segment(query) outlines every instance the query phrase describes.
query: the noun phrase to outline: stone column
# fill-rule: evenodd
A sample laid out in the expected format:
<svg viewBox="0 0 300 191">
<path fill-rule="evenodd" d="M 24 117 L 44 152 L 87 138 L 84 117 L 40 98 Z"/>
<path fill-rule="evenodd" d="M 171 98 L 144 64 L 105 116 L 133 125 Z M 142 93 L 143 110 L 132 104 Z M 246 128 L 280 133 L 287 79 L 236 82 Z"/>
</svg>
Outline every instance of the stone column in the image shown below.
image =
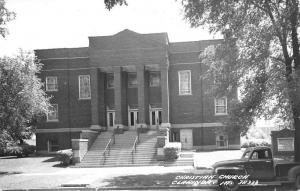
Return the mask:
<svg viewBox="0 0 300 191">
<path fill-rule="evenodd" d="M 123 114 L 122 107 L 122 72 L 122 68 L 120 67 L 113 67 L 114 77 L 114 92 L 115 110 L 115 128 L 118 128 L 123 129 L 124 127 L 123 123 L 123 119 L 122 112 Z"/>
<path fill-rule="evenodd" d="M 146 94 L 145 75 L 145 67 L 144 65 L 141 65 L 137 66 L 137 73 L 138 91 L 138 107 L 139 111 L 138 112 L 138 116 L 139 122 L 138 127 L 145 128 L 147 127 L 146 122 L 146 117 L 147 113 L 146 106 Z"/>
<path fill-rule="evenodd" d="M 99 84 L 99 72 L 97 68 L 91 68 L 90 71 L 90 77 L 91 95 L 91 126 L 90 128 L 94 130 L 101 130 L 104 128 L 100 126 L 99 119 L 99 88 L 98 90 Z"/>
</svg>

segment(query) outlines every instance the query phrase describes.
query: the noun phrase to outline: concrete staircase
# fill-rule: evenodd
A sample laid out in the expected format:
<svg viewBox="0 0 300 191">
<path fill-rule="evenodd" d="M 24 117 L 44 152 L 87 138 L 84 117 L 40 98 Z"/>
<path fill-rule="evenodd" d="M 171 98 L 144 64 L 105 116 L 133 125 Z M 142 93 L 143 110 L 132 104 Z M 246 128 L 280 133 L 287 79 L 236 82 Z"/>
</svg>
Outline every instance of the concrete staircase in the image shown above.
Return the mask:
<svg viewBox="0 0 300 191">
<path fill-rule="evenodd" d="M 103 155 L 104 150 L 107 144 L 113 133 L 110 131 L 108 131 L 100 133 L 89 150 L 86 154 L 81 162 L 81 163 L 76 164 L 75 168 L 76 167 L 98 167 L 101 163 Z"/>
<path fill-rule="evenodd" d="M 115 144 L 112 144 L 110 151 L 105 160 L 103 154 L 105 147 L 112 135 L 112 132 L 104 132 L 99 135 L 90 149 L 81 162 L 74 167 L 109 167 L 132 166 L 141 166 L 156 165 L 160 164 L 155 160 L 156 150 L 156 143 L 157 137 L 155 131 L 150 131 L 144 134 L 140 134 L 140 140 L 137 145 L 136 150 L 133 154 L 133 159 L 132 156 L 132 151 L 133 145 L 137 135 L 136 131 L 126 131 L 122 134 L 115 134 Z"/>
<path fill-rule="evenodd" d="M 156 160 L 156 148 L 157 136 L 156 132 L 152 131 L 150 131 L 146 134 L 140 134 L 140 141 L 138 145 L 137 146 L 136 152 L 134 153 L 133 164 L 132 162 L 131 166 L 138 166 L 153 165 L 157 165 L 161 164 Z"/>
</svg>

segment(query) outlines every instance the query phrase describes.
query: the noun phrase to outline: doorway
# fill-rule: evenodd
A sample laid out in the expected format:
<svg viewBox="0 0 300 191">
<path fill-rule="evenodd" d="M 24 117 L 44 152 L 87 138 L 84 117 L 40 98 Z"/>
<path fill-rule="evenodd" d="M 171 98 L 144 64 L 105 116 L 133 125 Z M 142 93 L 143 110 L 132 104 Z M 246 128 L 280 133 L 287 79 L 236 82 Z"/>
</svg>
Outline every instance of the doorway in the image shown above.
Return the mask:
<svg viewBox="0 0 300 191">
<path fill-rule="evenodd" d="M 150 113 L 149 120 L 150 118 L 150 126 L 151 128 L 155 128 L 159 126 L 160 124 L 161 126 L 162 120 L 162 109 L 158 108 L 152 108 L 149 113 Z"/>
<path fill-rule="evenodd" d="M 115 111 L 107 111 L 107 126 L 108 130 L 113 130 L 113 129 L 115 125 Z"/>
<path fill-rule="evenodd" d="M 128 126 L 129 128 L 133 128 L 137 125 L 138 121 L 138 110 L 136 109 L 129 109 L 128 112 Z"/>
</svg>

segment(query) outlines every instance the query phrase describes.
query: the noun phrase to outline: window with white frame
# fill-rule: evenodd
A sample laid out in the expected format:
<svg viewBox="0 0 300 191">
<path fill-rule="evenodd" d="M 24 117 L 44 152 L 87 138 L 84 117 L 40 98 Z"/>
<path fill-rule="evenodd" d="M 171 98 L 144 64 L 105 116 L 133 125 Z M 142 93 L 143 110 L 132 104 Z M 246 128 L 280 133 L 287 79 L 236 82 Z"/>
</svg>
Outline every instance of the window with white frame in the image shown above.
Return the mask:
<svg viewBox="0 0 300 191">
<path fill-rule="evenodd" d="M 286 138 L 277 138 L 278 150 L 279 151 L 294 151 L 294 138 L 290 137 Z"/>
<path fill-rule="evenodd" d="M 56 76 L 47 76 L 46 79 L 46 91 L 58 91 L 58 87 L 57 78 Z"/>
<path fill-rule="evenodd" d="M 160 85 L 160 72 L 150 72 L 149 75 L 149 82 L 150 80 L 149 85 L 151 87 L 159 87 Z"/>
<path fill-rule="evenodd" d="M 79 99 L 90 99 L 91 97 L 90 80 L 90 75 L 79 75 Z"/>
<path fill-rule="evenodd" d="M 217 148 L 224 148 L 228 147 L 228 136 L 226 135 L 218 135 L 216 138 L 216 144 Z"/>
<path fill-rule="evenodd" d="M 49 110 L 47 114 L 47 121 L 50 122 L 54 121 L 58 121 L 58 104 L 52 104 L 49 109 Z"/>
<path fill-rule="evenodd" d="M 183 71 L 178 71 L 179 81 L 179 95 L 190 95 L 192 94 L 191 85 L 191 71 L 189 70 L 185 70 Z"/>
<path fill-rule="evenodd" d="M 223 98 L 215 98 L 215 115 L 227 115 L 227 98 L 225 97 L 221 97 Z"/>
</svg>

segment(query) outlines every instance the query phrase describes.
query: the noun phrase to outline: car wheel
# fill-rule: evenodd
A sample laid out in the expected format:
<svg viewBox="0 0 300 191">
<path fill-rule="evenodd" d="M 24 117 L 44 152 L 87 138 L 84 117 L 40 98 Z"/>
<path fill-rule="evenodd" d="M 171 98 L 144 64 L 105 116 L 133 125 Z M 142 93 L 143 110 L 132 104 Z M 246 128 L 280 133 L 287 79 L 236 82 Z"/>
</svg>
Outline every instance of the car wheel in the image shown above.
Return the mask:
<svg viewBox="0 0 300 191">
<path fill-rule="evenodd" d="M 239 189 L 239 187 L 238 180 L 226 180 L 227 183 L 231 183 L 229 184 L 225 184 L 221 185 L 222 190 L 227 191 L 235 191 Z"/>
<path fill-rule="evenodd" d="M 296 177 L 295 181 L 295 185 L 297 189 L 300 189 L 300 175 L 299 173 Z"/>
</svg>

